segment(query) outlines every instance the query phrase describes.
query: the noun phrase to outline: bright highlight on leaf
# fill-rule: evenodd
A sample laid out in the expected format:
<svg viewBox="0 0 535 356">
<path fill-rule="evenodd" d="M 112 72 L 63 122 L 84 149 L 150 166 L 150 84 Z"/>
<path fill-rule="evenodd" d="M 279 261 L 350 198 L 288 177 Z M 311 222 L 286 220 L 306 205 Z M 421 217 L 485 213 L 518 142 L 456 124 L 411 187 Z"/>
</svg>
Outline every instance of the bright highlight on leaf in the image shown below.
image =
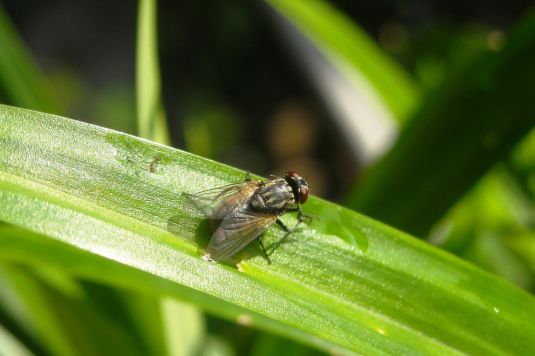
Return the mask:
<svg viewBox="0 0 535 356">
<path fill-rule="evenodd" d="M 403 122 L 414 108 L 417 100 L 417 91 L 408 74 L 394 61 L 359 27 L 352 21 L 328 2 L 323 0 L 291 1 L 270 0 L 267 2 L 287 18 L 325 53 L 337 65 L 341 65 L 341 60 L 359 73 L 377 92 L 385 104 L 399 121 Z M 345 72 L 342 66 L 339 71 Z"/>
</svg>

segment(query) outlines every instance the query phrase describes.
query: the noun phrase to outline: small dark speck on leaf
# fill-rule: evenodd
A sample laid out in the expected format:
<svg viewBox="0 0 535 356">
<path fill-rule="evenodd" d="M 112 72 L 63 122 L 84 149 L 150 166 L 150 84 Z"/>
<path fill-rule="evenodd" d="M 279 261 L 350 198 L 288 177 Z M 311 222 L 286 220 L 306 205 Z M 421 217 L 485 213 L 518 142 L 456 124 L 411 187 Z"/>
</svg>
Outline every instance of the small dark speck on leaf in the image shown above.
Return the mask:
<svg viewBox="0 0 535 356">
<path fill-rule="evenodd" d="M 149 166 L 149 172 L 154 173 L 156 172 L 156 169 L 158 165 L 161 161 L 161 159 L 157 154 L 150 163 Z"/>
</svg>

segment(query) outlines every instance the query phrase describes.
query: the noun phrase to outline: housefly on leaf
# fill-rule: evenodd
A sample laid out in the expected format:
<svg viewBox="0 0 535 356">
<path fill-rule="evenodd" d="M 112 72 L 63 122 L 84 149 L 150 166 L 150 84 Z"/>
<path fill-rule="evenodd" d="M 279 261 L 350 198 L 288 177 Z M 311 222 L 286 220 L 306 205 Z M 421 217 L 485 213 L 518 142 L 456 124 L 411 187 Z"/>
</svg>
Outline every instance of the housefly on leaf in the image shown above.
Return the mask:
<svg viewBox="0 0 535 356">
<path fill-rule="evenodd" d="M 294 231 L 298 224 L 310 217 L 302 212 L 300 205 L 306 202 L 308 195 L 308 183 L 295 172 L 290 171 L 283 177 L 272 176 L 266 181 L 253 181 L 248 174 L 244 182 L 215 188 L 195 194 L 188 195 L 197 209 L 206 217 L 218 223 L 208 245 L 205 250 L 205 259 L 216 261 L 220 261 L 232 256 L 256 239 L 259 243 L 268 261 L 271 262 L 262 241 L 262 234 L 271 224 L 276 223 L 288 233 Z M 279 218 L 284 212 L 298 211 L 298 222 L 294 228 L 287 227 Z"/>
</svg>

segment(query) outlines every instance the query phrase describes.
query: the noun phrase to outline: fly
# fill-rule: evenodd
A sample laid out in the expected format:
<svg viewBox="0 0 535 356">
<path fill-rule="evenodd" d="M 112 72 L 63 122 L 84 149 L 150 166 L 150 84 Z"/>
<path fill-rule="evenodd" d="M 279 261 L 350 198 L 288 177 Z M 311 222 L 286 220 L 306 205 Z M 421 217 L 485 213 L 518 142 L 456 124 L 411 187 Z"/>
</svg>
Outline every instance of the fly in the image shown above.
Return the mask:
<svg viewBox="0 0 535 356">
<path fill-rule="evenodd" d="M 295 172 L 291 171 L 286 173 L 284 177 L 273 176 L 265 181 L 253 181 L 248 174 L 244 182 L 216 188 L 194 194 L 189 196 L 204 216 L 218 222 L 217 226 L 205 251 L 205 259 L 216 261 L 220 261 L 232 256 L 256 239 L 259 243 L 269 263 L 271 262 L 266 250 L 262 241 L 262 234 L 271 224 L 276 223 L 288 233 L 294 231 L 295 227 L 306 218 L 311 218 L 302 212 L 300 205 L 305 203 L 308 197 L 308 183 Z M 279 218 L 284 212 L 298 211 L 298 222 L 294 228 L 290 229 Z"/>
</svg>

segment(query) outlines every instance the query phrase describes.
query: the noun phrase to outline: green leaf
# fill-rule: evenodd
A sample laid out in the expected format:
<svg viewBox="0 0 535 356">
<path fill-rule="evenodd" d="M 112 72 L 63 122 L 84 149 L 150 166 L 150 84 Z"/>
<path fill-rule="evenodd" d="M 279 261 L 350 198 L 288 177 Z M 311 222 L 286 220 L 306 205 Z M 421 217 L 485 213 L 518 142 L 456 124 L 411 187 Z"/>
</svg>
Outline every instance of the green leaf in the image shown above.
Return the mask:
<svg viewBox="0 0 535 356">
<path fill-rule="evenodd" d="M 343 73 L 345 72 L 344 66 L 350 65 L 354 69 L 375 89 L 386 105 L 398 120 L 403 121 L 414 107 L 417 97 L 417 91 L 406 72 L 394 61 L 360 28 L 350 19 L 326 1 L 320 0 L 294 1 L 270 0 L 267 2 L 287 18 L 327 55 L 333 64 Z"/>
<path fill-rule="evenodd" d="M 3 244 L 0 253 L 32 263 L 48 263 L 119 286 L 136 288 L 193 301 L 209 312 L 301 341 L 330 352 L 342 353 L 351 351 L 367 354 L 419 352 L 429 354 L 461 353 L 490 354 L 535 352 L 535 299 L 518 288 L 455 257 L 387 226 L 331 203 L 312 197 L 305 207 L 306 212 L 320 216 L 281 243 L 283 232 L 274 225 L 264 237 L 274 263 L 268 264 L 256 248 L 246 248 L 235 260 L 238 264 L 209 263 L 200 257 L 209 234 L 203 223 L 189 216 L 183 194 L 243 180 L 243 172 L 187 153 L 120 133 L 59 117 L 0 105 L 0 219 L 49 237 L 13 239 Z M 297 219 L 287 213 L 283 218 L 291 226 Z"/>
<path fill-rule="evenodd" d="M 307 348 L 302 345 L 297 344 L 290 341 L 273 335 L 264 333 L 257 336 L 249 354 L 252 356 L 288 355 L 297 356 L 306 356 L 323 355 L 319 351 Z"/>
<path fill-rule="evenodd" d="M 453 253 L 513 282 L 524 289 L 532 290 L 535 285 L 533 275 L 529 270 L 529 260 L 522 264 L 522 259 L 516 256 L 510 244 L 519 235 L 527 233 L 533 224 L 534 219 L 532 202 L 528 199 L 515 177 L 506 165 L 498 165 L 476 184 L 474 188 L 459 201 L 433 229 L 429 241 L 440 247 Z"/>
<path fill-rule="evenodd" d="M 0 55 L 0 87 L 10 101 L 16 105 L 30 109 L 40 110 L 55 113 L 60 113 L 60 109 L 59 104 L 53 93 L 40 72 L 31 55 L 20 38 L 1 5 L 0 6 L 0 42 L 1 46 Z"/>
<path fill-rule="evenodd" d="M 47 271 L 45 266 L 41 266 L 41 270 L 33 272 L 16 265 L 2 265 L 0 267 L 0 280 L 3 290 L 0 294 L 0 299 L 3 305 L 7 306 L 7 313 L 23 328 L 51 354 L 66 355 L 114 355 L 123 352 L 133 355 L 143 355 L 139 344 L 125 331 L 124 325 L 117 325 L 111 317 L 94 308 L 90 299 L 86 297 L 82 289 L 70 294 L 63 293 L 44 281 L 42 277 L 43 270 Z"/>
<path fill-rule="evenodd" d="M 45 266 L 67 271 L 85 280 L 91 280 L 109 284 L 118 288 L 128 288 L 140 294 L 161 296 L 161 294 L 178 296 L 189 302 L 200 303 L 207 310 L 214 314 L 234 320 L 247 325 L 258 322 L 270 330 L 272 322 L 247 310 L 184 287 L 178 284 L 169 283 L 153 275 L 117 262 L 80 249 L 45 236 L 27 231 L 19 228 L 15 229 L 11 228 L 9 234 L 0 234 L 0 261 L 28 265 L 37 270 Z M 146 322 L 151 320 L 138 313 L 132 313 L 133 316 L 138 316 L 140 321 Z M 157 317 L 148 327 L 159 327 L 159 318 Z M 127 309 L 135 309 L 135 298 L 134 301 L 128 301 Z M 148 303 L 141 301 L 138 306 L 146 308 Z M 211 337 L 203 341 L 211 345 Z M 279 327 L 273 331 L 281 331 Z M 293 330 L 287 331 L 290 335 Z M 117 310 L 113 313 L 117 314 Z"/>
<path fill-rule="evenodd" d="M 37 340 L 51 353 L 65 355 L 73 355 L 74 351 L 73 346 L 63 335 L 61 324 L 50 308 L 50 301 L 47 297 L 46 292 L 39 282 L 26 274 L 18 268 L 10 266 L 0 265 L 0 287 L 1 285 L 0 299 L 2 305 L 11 318 L 24 328 L 27 333 L 33 338 Z"/>
<path fill-rule="evenodd" d="M 145 354 L 145 335 L 135 338 L 137 330 L 131 324 L 127 309 L 122 303 L 133 300 L 131 295 L 117 291 L 112 295 L 109 288 L 98 287 L 73 279 L 68 268 L 57 268 L 54 263 L 41 263 L 39 258 L 33 259 L 31 264 L 26 263 L 25 259 L 31 257 L 24 253 L 20 254 L 10 248 L 9 242 L 35 237 L 48 240 L 44 237 L 18 227 L 2 224 L 0 228 L 0 244 L 7 248 L 0 255 L 0 283 L 2 287 L 0 293 L 0 305 L 3 310 L 0 314 L 10 322 L 6 326 L 21 335 L 25 344 L 38 345 L 33 351 L 38 354 L 43 354 L 42 348 L 47 350 L 46 354 L 101 355 L 122 353 L 135 354 Z M 53 253 L 52 258 L 61 258 L 61 254 Z M 24 268 L 20 265 L 28 265 L 33 268 Z M 153 354 L 162 354 L 162 352 L 153 352 Z M 136 295 L 136 300 L 143 299 Z M 148 303 L 143 303 L 145 309 Z M 34 243 L 33 248 L 39 247 Z M 145 323 L 150 319 L 144 318 Z M 18 258 L 25 254 L 25 258 Z"/>
<path fill-rule="evenodd" d="M 139 0 L 138 19 L 137 49 L 136 58 L 136 96 L 137 110 L 138 132 L 141 137 L 145 137 L 165 144 L 170 142 L 165 115 L 161 101 L 160 94 L 161 90 L 160 85 L 160 76 L 158 58 L 156 8 L 156 0 Z"/>
<path fill-rule="evenodd" d="M 535 123 L 535 103 L 529 83 L 535 80 L 535 14 L 534 12 L 511 31 L 504 49 L 500 52 L 486 52 L 457 72 L 449 73 L 446 81 L 440 89 L 430 95 L 414 118 L 407 124 L 394 147 L 376 166 L 371 169 L 354 189 L 347 202 L 349 206 L 403 230 L 421 236 L 426 235 L 434 223 L 471 187 L 496 163 L 507 157 L 511 150 L 529 131 Z"/>
<path fill-rule="evenodd" d="M 508 245 L 526 264 L 530 268 L 531 272 L 535 275 L 535 234 L 532 232 L 528 233 L 512 236 L 506 241 Z"/>
<path fill-rule="evenodd" d="M 84 282 L 83 285 L 90 301 L 96 311 L 104 314 L 119 324 L 121 329 L 133 337 L 136 342 L 140 344 L 137 348 L 144 354 L 155 355 L 163 355 L 167 353 L 166 340 L 163 330 L 161 303 L 161 298 L 146 293 L 134 292 L 120 288 L 113 284 L 109 286 L 103 285 L 100 280 L 93 280 L 98 283 L 93 283 L 84 278 L 79 278 Z M 101 337 L 102 342 L 107 339 L 106 343 L 117 343 L 111 334 L 106 334 L 110 337 Z M 116 350 L 122 355 L 127 350 Z M 39 268 L 39 263 L 32 267 Z M 70 269 L 64 269 L 71 273 Z"/>
</svg>

